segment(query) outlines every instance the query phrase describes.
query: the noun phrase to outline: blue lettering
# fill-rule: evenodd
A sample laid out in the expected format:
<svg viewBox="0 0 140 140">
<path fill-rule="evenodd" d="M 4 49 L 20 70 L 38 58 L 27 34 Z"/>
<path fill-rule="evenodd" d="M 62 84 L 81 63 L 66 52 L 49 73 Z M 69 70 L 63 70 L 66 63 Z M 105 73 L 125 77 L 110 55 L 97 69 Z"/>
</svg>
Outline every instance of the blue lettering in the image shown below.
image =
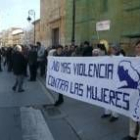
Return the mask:
<svg viewBox="0 0 140 140">
<path fill-rule="evenodd" d="M 90 77 L 92 77 L 92 72 L 91 74 L 93 67 L 92 69 L 93 65 L 94 64 L 89 64 L 88 75 Z"/>
<path fill-rule="evenodd" d="M 53 64 L 51 69 L 57 72 L 58 72 L 60 67 L 60 63 L 57 61 L 53 61 Z"/>
<path fill-rule="evenodd" d="M 86 97 L 93 100 L 105 103 L 105 104 L 109 104 L 113 106 L 115 106 L 119 108 L 122 108 L 126 110 L 129 110 L 129 99 L 128 101 L 129 94 L 117 91 L 110 90 L 106 88 L 103 88 L 99 89 L 96 87 L 87 85 L 87 90 Z"/>
<path fill-rule="evenodd" d="M 110 79 L 113 79 L 113 73 L 114 65 L 112 64 L 108 64 L 108 71 L 107 69 L 108 73 L 107 71 L 107 77 L 110 77 Z"/>
<path fill-rule="evenodd" d="M 71 63 L 67 63 L 63 62 L 65 63 L 61 63 L 61 71 L 62 73 L 71 74 L 71 68 L 70 67 Z"/>
<path fill-rule="evenodd" d="M 122 108 L 121 104 L 122 103 L 118 101 L 121 101 L 122 93 L 123 92 L 117 92 L 116 90 L 116 105 L 118 108 Z"/>
<path fill-rule="evenodd" d="M 108 98 L 108 91 L 109 91 L 108 89 L 105 88 L 103 89 L 102 87 L 103 98 L 105 103 L 107 103 L 108 105 L 109 101 L 108 102 L 109 98 Z M 108 100 L 107 99 L 108 99 Z"/>
<path fill-rule="evenodd" d="M 71 94 L 75 94 L 79 96 L 83 96 L 83 84 L 79 83 L 75 83 L 71 82 L 70 85 L 70 92 Z"/>
<path fill-rule="evenodd" d="M 57 78 L 53 77 L 54 76 L 49 75 L 48 81 L 48 85 L 50 85 L 50 86 L 63 91 L 67 92 L 68 91 L 69 83 L 68 81 Z"/>
<path fill-rule="evenodd" d="M 105 78 L 106 76 L 105 72 L 106 74 L 106 69 L 105 64 L 100 64 L 99 70 L 100 68 L 99 78 Z"/>
<path fill-rule="evenodd" d="M 74 62 L 73 67 L 74 71 L 74 75 L 88 77 L 102 78 L 107 79 L 112 79 L 113 77 L 113 64 L 95 64 L 91 63 L 89 64 L 79 63 L 75 64 Z"/>
<path fill-rule="evenodd" d="M 115 91 L 111 90 L 110 91 L 110 102 L 109 100 L 110 104 L 111 104 L 115 106 L 115 100 L 116 96 L 115 95 Z"/>
<path fill-rule="evenodd" d="M 100 65 L 94 64 L 93 76 L 95 77 L 95 75 L 98 79 L 99 75 L 99 71 L 100 73 L 99 66 Z"/>
<path fill-rule="evenodd" d="M 122 109 L 129 110 L 130 106 L 129 103 L 129 99 L 130 95 L 128 93 L 124 93 L 123 96 L 123 101 L 125 104 L 126 105 L 122 107 L 124 108 Z"/>
</svg>

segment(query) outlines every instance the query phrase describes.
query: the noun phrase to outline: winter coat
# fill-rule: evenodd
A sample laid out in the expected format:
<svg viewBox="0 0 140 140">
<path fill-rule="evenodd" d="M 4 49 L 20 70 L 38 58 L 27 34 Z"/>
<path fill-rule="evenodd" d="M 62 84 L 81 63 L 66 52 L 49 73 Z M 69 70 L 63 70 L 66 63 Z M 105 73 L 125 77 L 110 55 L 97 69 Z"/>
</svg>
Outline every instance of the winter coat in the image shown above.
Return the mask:
<svg viewBox="0 0 140 140">
<path fill-rule="evenodd" d="M 83 56 L 92 56 L 92 52 L 93 48 L 90 46 L 89 46 L 85 48 L 84 48 L 82 57 Z"/>
<path fill-rule="evenodd" d="M 15 52 L 12 57 L 13 67 L 13 71 L 15 75 L 25 75 L 26 69 L 26 60 L 23 55 L 23 54 L 19 52 Z"/>
<path fill-rule="evenodd" d="M 29 54 L 28 59 L 29 65 L 32 65 L 37 64 L 37 52 L 35 50 L 31 50 L 30 52 L 29 50 Z"/>
</svg>

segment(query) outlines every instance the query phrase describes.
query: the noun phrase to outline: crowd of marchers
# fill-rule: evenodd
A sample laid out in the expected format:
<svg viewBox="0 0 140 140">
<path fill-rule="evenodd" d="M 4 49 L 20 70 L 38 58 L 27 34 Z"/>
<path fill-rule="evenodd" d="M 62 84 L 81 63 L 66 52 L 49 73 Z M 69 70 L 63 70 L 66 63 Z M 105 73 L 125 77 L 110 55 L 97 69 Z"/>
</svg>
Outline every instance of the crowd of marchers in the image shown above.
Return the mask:
<svg viewBox="0 0 140 140">
<path fill-rule="evenodd" d="M 29 76 L 29 81 L 36 81 L 37 74 L 38 72 L 42 78 L 46 75 L 47 64 L 47 60 L 48 56 L 52 56 L 63 57 L 63 56 L 68 57 L 75 57 L 73 56 L 80 57 L 93 57 L 114 55 L 115 56 L 123 57 L 126 55 L 124 50 L 121 48 L 120 44 L 115 42 L 116 43 L 109 44 L 111 45 L 104 43 L 100 43 L 93 46 L 87 41 L 86 41 L 79 46 L 75 45 L 67 45 L 63 46 L 61 45 L 53 46 L 50 48 L 46 48 L 46 49 L 42 46 L 40 42 L 37 42 L 36 45 L 28 45 L 30 46 L 22 45 L 15 45 L 12 47 L 6 48 L 8 47 L 2 47 L 0 50 L 0 72 L 1 72 L 6 69 L 9 72 L 13 72 L 15 76 L 15 83 L 12 88 L 13 91 L 24 92 L 23 85 L 24 78 Z M 130 129 L 129 136 L 126 137 L 122 140 L 140 140 L 140 132 L 139 123 L 132 120 L 130 120 Z M 111 118 L 109 120 L 110 122 L 114 122 L 118 120 L 118 116 L 119 117 L 117 113 L 106 109 L 104 109 L 104 113 L 101 117 L 102 119 L 109 118 Z M 55 102 L 54 106 L 58 106 L 62 104 L 64 101 L 63 95 L 60 92 L 58 98 L 59 99 Z M 134 55 L 140 57 L 140 41 L 138 41 L 135 45 L 135 49 L 136 55 Z"/>
</svg>

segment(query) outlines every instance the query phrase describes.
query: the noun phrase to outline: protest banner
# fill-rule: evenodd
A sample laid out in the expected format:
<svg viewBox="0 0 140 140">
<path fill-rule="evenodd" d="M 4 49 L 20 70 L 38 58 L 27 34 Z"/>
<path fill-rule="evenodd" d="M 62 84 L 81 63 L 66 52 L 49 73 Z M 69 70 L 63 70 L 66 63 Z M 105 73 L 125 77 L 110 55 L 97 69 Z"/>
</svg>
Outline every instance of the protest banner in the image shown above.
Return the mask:
<svg viewBox="0 0 140 140">
<path fill-rule="evenodd" d="M 58 93 L 62 93 L 62 94 L 75 99 L 89 103 L 95 105 L 111 110 L 124 115 L 131 118 L 136 121 L 140 121 L 140 64 L 140 58 L 130 57 L 121 57 L 111 56 L 107 57 L 102 57 L 48 57 L 48 64 L 46 82 L 46 87 Z"/>
</svg>

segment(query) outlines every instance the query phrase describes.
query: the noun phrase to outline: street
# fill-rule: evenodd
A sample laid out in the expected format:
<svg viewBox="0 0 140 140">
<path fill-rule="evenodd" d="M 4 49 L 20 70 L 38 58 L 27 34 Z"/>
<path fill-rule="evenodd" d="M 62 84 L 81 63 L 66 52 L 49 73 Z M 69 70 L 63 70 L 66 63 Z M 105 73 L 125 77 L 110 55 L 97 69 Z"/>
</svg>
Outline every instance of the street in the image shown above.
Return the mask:
<svg viewBox="0 0 140 140">
<path fill-rule="evenodd" d="M 20 112 L 19 107 L 11 107 L 9 108 L 0 108 L 0 139 L 3 140 L 22 140 L 22 131 L 21 127 Z"/>
<path fill-rule="evenodd" d="M 96 139 L 105 140 L 117 140 L 123 137 L 128 134 L 128 128 L 129 130 L 128 121 L 129 119 L 123 116 L 119 116 L 119 120 L 111 124 L 108 119 L 102 119 L 99 117 L 103 114 L 103 109 L 89 104 L 85 103 L 69 98 L 65 97 L 64 102 L 61 106 L 55 107 L 51 105 L 57 97 L 57 94 L 48 91 L 45 87 L 45 79 L 40 81 L 35 82 L 31 83 L 26 78 L 24 86 L 25 92 L 21 93 L 13 92 L 11 88 L 14 82 L 14 78 L 13 74 L 5 72 L 1 72 L 0 75 L 0 139 L 5 140 L 33 140 L 31 139 L 38 140 L 98 140 Z M 46 108 L 41 106 L 47 104 Z"/>
<path fill-rule="evenodd" d="M 8 73 L 4 71 L 0 73 L 0 139 L 3 140 L 29 140 L 33 139 L 38 140 L 51 140 L 51 134 L 50 134 L 44 119 L 39 108 L 41 105 L 50 103 L 46 95 L 43 91 L 39 83 L 38 82 L 32 83 L 28 82 L 26 78 L 25 83 L 25 91 L 24 93 L 20 93 L 12 91 L 12 87 L 14 83 L 14 77 L 12 73 Z"/>
</svg>

